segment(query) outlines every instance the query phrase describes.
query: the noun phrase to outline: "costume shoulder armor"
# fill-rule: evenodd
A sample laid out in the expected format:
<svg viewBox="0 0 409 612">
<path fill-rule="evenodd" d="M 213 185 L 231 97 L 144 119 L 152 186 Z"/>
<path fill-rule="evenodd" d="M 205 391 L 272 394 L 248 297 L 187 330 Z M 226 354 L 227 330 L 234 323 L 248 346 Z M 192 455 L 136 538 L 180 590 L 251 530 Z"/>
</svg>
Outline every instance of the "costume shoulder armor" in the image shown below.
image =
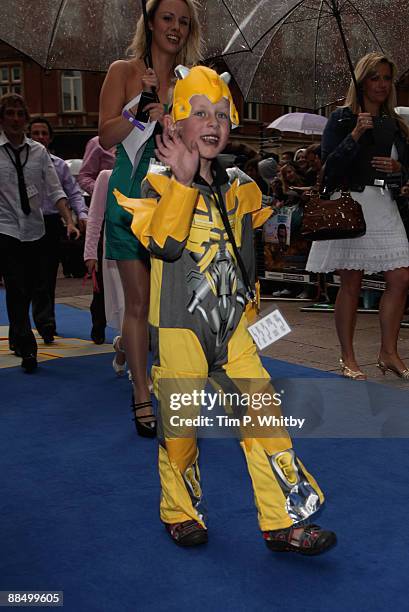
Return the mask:
<svg viewBox="0 0 409 612">
<path fill-rule="evenodd" d="M 226 171 L 229 177 L 229 183 L 231 184 L 236 180 L 237 180 L 239 186 L 254 182 L 249 176 L 237 167 L 231 167 L 233 168 L 228 168 Z"/>
</svg>

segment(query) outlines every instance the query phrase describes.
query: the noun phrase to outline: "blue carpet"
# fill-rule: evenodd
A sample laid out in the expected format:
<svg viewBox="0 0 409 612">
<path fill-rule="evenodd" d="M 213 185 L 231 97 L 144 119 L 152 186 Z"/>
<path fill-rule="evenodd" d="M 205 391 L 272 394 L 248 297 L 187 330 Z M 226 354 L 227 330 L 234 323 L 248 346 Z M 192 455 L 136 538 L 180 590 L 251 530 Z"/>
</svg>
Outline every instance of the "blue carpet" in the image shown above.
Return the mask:
<svg viewBox="0 0 409 612">
<path fill-rule="evenodd" d="M 407 586 L 409 535 L 405 526 L 406 476 L 409 465 L 408 440 L 296 440 L 295 447 L 326 493 L 328 500 L 318 522 L 337 530 L 339 546 L 325 556 L 310 559 L 291 555 L 274 555 L 266 549 L 259 535 L 250 483 L 241 452 L 235 440 L 203 440 L 201 444 L 201 466 L 210 519 L 210 544 L 192 551 L 177 548 L 169 539 L 158 519 L 159 488 L 156 443 L 136 437 L 130 420 L 128 381 L 115 378 L 110 365 L 111 354 L 49 361 L 33 376 L 24 375 L 19 368 L 0 371 L 1 391 L 1 440 L 2 464 L 0 508 L 0 590 L 64 590 L 64 609 L 70 612 L 201 611 L 244 611 L 263 610 L 358 612 L 408 609 Z M 66 307 L 58 307 L 60 334 L 87 337 L 89 314 Z M 266 364 L 274 376 L 313 377 L 315 371 L 267 359 Z"/>
</svg>

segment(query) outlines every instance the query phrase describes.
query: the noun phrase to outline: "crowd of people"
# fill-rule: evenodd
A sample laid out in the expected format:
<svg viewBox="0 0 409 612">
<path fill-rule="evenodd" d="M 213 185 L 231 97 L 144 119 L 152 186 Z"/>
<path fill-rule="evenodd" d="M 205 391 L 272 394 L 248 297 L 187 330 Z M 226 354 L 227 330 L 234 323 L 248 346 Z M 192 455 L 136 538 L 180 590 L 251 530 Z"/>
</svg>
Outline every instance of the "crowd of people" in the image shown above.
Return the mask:
<svg viewBox="0 0 409 612">
<path fill-rule="evenodd" d="M 29 373 L 37 368 L 37 344 L 30 327 L 29 308 L 32 303 L 34 322 L 45 343 L 52 343 L 57 332 L 54 305 L 60 238 L 63 233 L 75 240 L 81 233 L 86 235 L 84 257 L 88 272 L 94 279 L 91 338 L 97 345 L 104 342 L 107 323 L 117 328 L 113 366 L 119 376 L 129 369 L 132 412 L 138 435 L 159 439 L 159 467 L 162 490 L 160 516 L 172 540 L 183 546 L 201 545 L 208 539 L 194 427 L 178 437 L 167 428 L 166 409 L 159 401 L 159 417 L 153 409 L 152 390 L 158 399 L 163 380 L 180 381 L 178 390 L 192 390 L 197 381 L 212 376 L 222 388 L 233 388 L 241 378 L 252 378 L 258 391 L 271 389 L 270 376 L 263 367 L 246 324 L 254 310 L 255 268 L 253 230 L 285 208 L 291 210 L 291 226 L 278 222 L 277 247 L 288 254 L 289 232 L 296 237 L 301 224 L 304 199 L 318 182 L 324 183 L 335 198 L 340 188 L 348 188 L 363 209 L 368 231 L 361 238 L 313 243 L 306 268 L 319 274 L 337 270 L 342 280 L 336 303 L 335 320 L 341 348 L 342 375 L 355 380 L 367 378 L 358 365 L 353 344 L 357 305 L 363 273 L 384 272 L 386 284 L 380 310 L 382 338 L 378 366 L 408 380 L 409 370 L 397 353 L 397 336 L 409 286 L 409 244 L 396 202 L 409 176 L 409 129 L 395 112 L 394 63 L 374 52 L 357 63 L 356 74 L 361 96 L 352 83 L 344 105 L 331 115 L 321 143 L 263 158 L 241 152 L 232 168 L 218 162 L 218 155 L 226 151 L 231 129 L 240 122 L 228 85 L 229 76 L 200 65 L 202 44 L 196 0 L 149 0 L 147 5 L 149 29 L 147 33 L 141 17 L 126 59 L 111 64 L 101 91 L 99 135 L 88 143 L 78 181 L 92 198 L 89 212 L 79 189 L 64 161 L 48 152 L 54 131 L 45 117 L 30 118 L 23 97 L 7 93 L 0 100 L 0 260 L 6 288 L 10 349 L 22 358 L 22 368 Z M 288 434 L 255 438 L 242 428 L 240 440 L 254 487 L 260 528 L 269 549 L 319 555 L 336 544 L 335 534 L 310 523 L 308 518 L 320 508 L 324 499 L 320 488 L 294 452 Z M 153 357 L 152 380 L 147 368 L 148 346 Z"/>
</svg>

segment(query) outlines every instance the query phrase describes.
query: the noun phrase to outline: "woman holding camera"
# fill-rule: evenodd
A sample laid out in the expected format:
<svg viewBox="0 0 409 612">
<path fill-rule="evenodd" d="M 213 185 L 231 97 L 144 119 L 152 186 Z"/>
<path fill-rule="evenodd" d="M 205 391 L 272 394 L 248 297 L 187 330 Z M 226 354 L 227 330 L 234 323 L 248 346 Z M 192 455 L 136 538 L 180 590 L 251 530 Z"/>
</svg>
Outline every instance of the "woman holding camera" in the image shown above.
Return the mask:
<svg viewBox="0 0 409 612">
<path fill-rule="evenodd" d="M 140 185 L 148 170 L 150 158 L 154 156 L 154 129 L 163 118 L 176 64 L 193 65 L 201 58 L 201 39 L 196 0 L 148 0 L 147 7 L 150 36 L 148 41 L 145 32 L 143 18 L 139 19 L 133 41 L 128 50 L 131 59 L 115 61 L 110 67 L 101 91 L 99 135 L 102 146 L 107 149 L 117 144 L 116 163 L 109 183 L 106 218 L 106 258 L 117 261 L 125 298 L 125 309 L 122 332 L 122 340 L 133 381 L 132 407 L 138 434 L 147 437 L 154 437 L 156 433 L 156 421 L 153 413 L 147 379 L 149 280 L 148 254 L 131 231 L 132 216 L 118 205 L 113 194 L 115 188 L 128 197 L 136 198 L 140 196 Z M 141 109 L 137 106 L 142 92 L 156 92 L 156 97 Z M 150 49 L 153 67 L 148 67 L 146 59 Z"/>
<path fill-rule="evenodd" d="M 360 59 L 355 70 L 358 93 L 352 81 L 344 105 L 333 112 L 324 131 L 322 145 L 322 159 L 326 162 L 324 182 L 329 191 L 338 191 L 342 188 L 351 190 L 352 197 L 361 204 L 367 227 L 366 234 L 360 238 L 313 242 L 306 268 L 314 272 L 329 272 L 337 270 L 342 282 L 336 299 L 335 312 L 336 327 L 341 347 L 340 365 L 344 376 L 353 379 L 366 379 L 356 360 L 353 344 L 357 310 L 363 273 L 384 272 L 386 287 L 380 302 L 381 345 L 378 357 L 378 366 L 384 374 L 389 371 L 401 378 L 409 380 L 409 370 L 398 354 L 397 343 L 399 330 L 409 285 L 409 245 L 395 199 L 408 178 L 409 156 L 409 129 L 395 111 L 396 97 L 394 82 L 397 67 L 381 53 L 370 53 Z"/>
</svg>

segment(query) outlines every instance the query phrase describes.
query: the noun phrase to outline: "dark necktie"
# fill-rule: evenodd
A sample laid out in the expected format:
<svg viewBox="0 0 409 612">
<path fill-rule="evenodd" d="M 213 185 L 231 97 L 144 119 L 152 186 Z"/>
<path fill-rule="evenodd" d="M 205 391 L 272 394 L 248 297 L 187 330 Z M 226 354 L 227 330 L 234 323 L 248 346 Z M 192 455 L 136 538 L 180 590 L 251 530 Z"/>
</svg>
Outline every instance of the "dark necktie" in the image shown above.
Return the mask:
<svg viewBox="0 0 409 612">
<path fill-rule="evenodd" d="M 27 145 L 20 149 L 15 149 L 9 144 L 5 144 L 6 150 L 12 162 L 15 167 L 17 172 L 18 184 L 21 207 L 25 215 L 29 215 L 31 212 L 25 181 L 24 175 L 23 168 L 27 161 L 28 157 L 28 150 Z M 26 152 L 26 157 L 23 165 L 21 159 L 21 153 L 25 150 Z"/>
</svg>

